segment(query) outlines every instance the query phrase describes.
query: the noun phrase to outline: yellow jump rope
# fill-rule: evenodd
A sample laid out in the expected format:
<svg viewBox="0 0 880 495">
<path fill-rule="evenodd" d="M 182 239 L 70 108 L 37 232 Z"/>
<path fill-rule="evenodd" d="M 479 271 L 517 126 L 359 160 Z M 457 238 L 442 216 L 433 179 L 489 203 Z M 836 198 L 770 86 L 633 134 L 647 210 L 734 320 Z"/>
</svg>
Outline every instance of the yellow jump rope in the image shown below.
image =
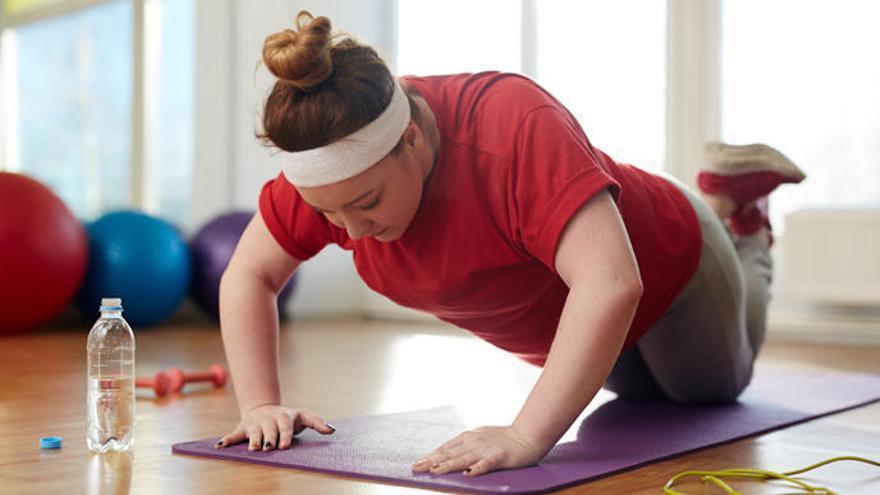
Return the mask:
<svg viewBox="0 0 880 495">
<path fill-rule="evenodd" d="M 839 495 L 828 488 L 814 486 L 794 478 L 792 476 L 806 472 L 828 464 L 840 461 L 855 461 L 869 464 L 880 467 L 880 462 L 869 459 L 853 456 L 842 456 L 828 459 L 801 469 L 780 473 L 758 469 L 728 469 L 716 471 L 687 471 L 677 474 L 667 482 L 663 489 L 665 495 L 692 495 L 672 489 L 674 485 L 681 480 L 691 477 L 700 477 L 703 482 L 711 482 L 729 495 L 742 495 L 721 478 L 731 478 L 765 480 L 780 480 L 791 484 L 802 490 L 779 495 Z"/>
</svg>

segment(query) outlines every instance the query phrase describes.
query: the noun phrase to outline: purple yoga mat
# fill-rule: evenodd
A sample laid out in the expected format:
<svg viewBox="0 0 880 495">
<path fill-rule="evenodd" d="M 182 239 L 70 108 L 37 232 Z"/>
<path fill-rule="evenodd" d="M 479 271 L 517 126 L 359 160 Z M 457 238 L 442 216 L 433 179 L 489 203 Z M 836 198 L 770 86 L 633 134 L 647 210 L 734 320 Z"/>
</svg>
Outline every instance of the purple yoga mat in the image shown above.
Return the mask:
<svg viewBox="0 0 880 495">
<path fill-rule="evenodd" d="M 612 400 L 601 405 L 579 424 L 576 441 L 558 444 L 538 466 L 495 472 L 471 479 L 456 472 L 439 476 L 411 473 L 411 463 L 463 430 L 464 426 L 454 407 L 445 407 L 395 414 L 357 417 L 330 421 L 338 430 L 330 437 L 308 430 L 299 435 L 295 447 L 286 451 L 248 452 L 244 444 L 222 449 L 213 447 L 218 438 L 175 444 L 172 452 L 247 462 L 453 491 L 477 493 L 539 493 L 575 484 L 658 461 L 698 449 L 773 430 L 880 400 L 880 375 L 832 372 L 805 372 L 759 369 L 751 385 L 736 404 L 721 406 L 689 406 L 660 402 Z"/>
</svg>

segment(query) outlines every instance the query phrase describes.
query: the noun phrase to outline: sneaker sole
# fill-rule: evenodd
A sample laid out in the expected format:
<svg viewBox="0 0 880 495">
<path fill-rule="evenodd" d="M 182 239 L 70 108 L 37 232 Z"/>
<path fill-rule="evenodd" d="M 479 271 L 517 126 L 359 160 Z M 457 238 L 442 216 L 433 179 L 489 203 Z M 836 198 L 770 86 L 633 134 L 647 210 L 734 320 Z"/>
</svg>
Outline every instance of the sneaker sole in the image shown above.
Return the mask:
<svg viewBox="0 0 880 495">
<path fill-rule="evenodd" d="M 716 142 L 706 144 L 706 150 L 708 166 L 704 171 L 720 175 L 732 176 L 755 172 L 774 172 L 793 182 L 799 182 L 806 178 L 806 174 L 789 159 L 779 151 L 769 146 L 763 144 L 733 145 Z"/>
</svg>

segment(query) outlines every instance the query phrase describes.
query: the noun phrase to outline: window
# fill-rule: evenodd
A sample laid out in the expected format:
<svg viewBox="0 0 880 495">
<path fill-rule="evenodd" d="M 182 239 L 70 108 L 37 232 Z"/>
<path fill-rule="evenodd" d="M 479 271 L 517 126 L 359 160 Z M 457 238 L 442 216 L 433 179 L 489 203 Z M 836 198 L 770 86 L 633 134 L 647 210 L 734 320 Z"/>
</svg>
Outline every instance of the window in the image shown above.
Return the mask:
<svg viewBox="0 0 880 495">
<path fill-rule="evenodd" d="M 5 128 L 9 129 L 6 164 L 11 168 L 41 180 L 61 195 L 72 210 L 80 217 L 93 216 L 104 210 L 126 206 L 130 202 L 128 165 L 131 150 L 132 48 L 133 11 L 129 2 L 113 2 L 24 26 L 4 32 L 4 79 L 7 83 L 3 106 L 8 105 Z M 17 142 L 8 142 L 14 136 Z"/>
<path fill-rule="evenodd" d="M 146 206 L 164 217 L 174 219 L 184 224 L 189 223 L 195 136 L 195 39 L 194 27 L 195 7 L 193 0 L 164 0 L 155 4 L 155 11 L 148 11 L 147 24 L 153 28 L 153 34 L 147 38 L 155 41 L 152 50 L 148 48 L 146 70 L 148 77 L 146 86 L 148 106 L 147 111 L 148 139 L 146 143 L 147 159 L 146 177 L 149 182 Z"/>
<path fill-rule="evenodd" d="M 425 2 L 421 0 L 398 0 L 398 42 L 397 46 L 398 74 L 428 75 L 495 70 L 520 72 L 521 47 L 521 10 L 519 1 L 505 0 L 447 0 L 443 2 Z"/>
<path fill-rule="evenodd" d="M 398 0 L 398 72 L 402 74 L 435 74 L 486 70 L 525 71 L 557 97 L 577 118 L 593 143 L 616 159 L 648 169 L 663 168 L 665 149 L 666 58 L 665 2 L 661 0 L 524 0 L 462 1 L 427 3 L 414 0 Z M 523 63 L 533 57 L 537 63 Z"/>
<path fill-rule="evenodd" d="M 124 0 L 87 2 L 6 0 L 2 5 L 4 15 L 2 28 L 2 65 L 0 69 L 0 168 L 26 173 L 46 183 L 60 195 L 77 216 L 89 220 L 111 209 L 138 207 L 181 223 L 188 222 L 194 133 L 194 0 Z M 144 146 L 143 168 L 134 165 L 135 139 Z M 135 48 L 138 34 L 144 50 L 142 60 L 137 58 Z M 143 112 L 144 122 L 138 122 L 136 108 Z M 134 80 L 137 73 L 144 74 L 142 82 Z M 134 29 L 142 21 L 143 30 Z M 142 63 L 143 71 L 135 70 Z"/>
<path fill-rule="evenodd" d="M 666 61 L 665 2 L 657 0 L 545 0 L 536 2 L 537 28 L 537 79 L 575 115 L 592 143 L 617 160 L 634 164 L 643 169 L 658 170 L 664 166 L 665 144 Z"/>
<path fill-rule="evenodd" d="M 783 214 L 804 207 L 864 207 L 880 205 L 880 177 L 877 160 L 880 153 L 880 65 L 876 63 L 880 34 L 876 27 L 880 14 L 880 3 L 857 0 L 844 0 L 804 2 L 796 0 L 737 0 L 724 2 L 722 12 L 722 139 L 732 143 L 764 142 L 778 148 L 806 171 L 809 179 L 796 188 L 783 188 L 774 195 L 771 210 L 775 225 L 781 227 Z M 779 25 L 785 25 L 785 37 L 779 34 Z"/>
</svg>

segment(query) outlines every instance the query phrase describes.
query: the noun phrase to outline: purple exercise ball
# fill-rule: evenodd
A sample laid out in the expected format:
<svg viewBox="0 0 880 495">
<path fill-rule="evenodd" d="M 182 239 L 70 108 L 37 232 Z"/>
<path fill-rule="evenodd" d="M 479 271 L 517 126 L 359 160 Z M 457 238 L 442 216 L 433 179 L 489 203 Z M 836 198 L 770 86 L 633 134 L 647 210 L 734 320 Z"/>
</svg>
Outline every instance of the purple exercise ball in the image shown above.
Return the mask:
<svg viewBox="0 0 880 495">
<path fill-rule="evenodd" d="M 241 235 L 255 213 L 246 211 L 234 211 L 219 216 L 207 223 L 196 233 L 191 242 L 193 265 L 192 294 L 197 304 L 206 312 L 219 320 L 219 287 L 221 278 L 233 254 Z M 279 314 L 283 319 L 286 315 L 284 309 L 294 289 L 296 274 L 288 282 L 279 295 L 278 300 Z"/>
</svg>

